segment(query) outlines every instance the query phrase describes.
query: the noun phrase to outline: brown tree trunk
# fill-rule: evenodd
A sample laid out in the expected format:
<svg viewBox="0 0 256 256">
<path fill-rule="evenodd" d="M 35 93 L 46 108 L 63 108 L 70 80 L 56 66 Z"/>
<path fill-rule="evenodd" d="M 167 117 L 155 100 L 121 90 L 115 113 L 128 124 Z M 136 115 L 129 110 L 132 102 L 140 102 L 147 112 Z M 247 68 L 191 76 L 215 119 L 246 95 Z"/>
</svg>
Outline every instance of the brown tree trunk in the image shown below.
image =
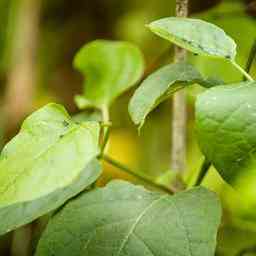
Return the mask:
<svg viewBox="0 0 256 256">
<path fill-rule="evenodd" d="M 172 132 L 172 152 L 171 169 L 176 171 L 183 172 L 186 168 L 186 110 L 186 100 L 185 91 L 181 90 L 174 95 L 173 100 L 173 109 Z M 176 17 L 188 17 L 188 0 L 176 0 Z M 186 57 L 186 52 L 183 48 L 175 47 L 175 52 L 174 61 L 177 62 L 185 61 Z"/>
<path fill-rule="evenodd" d="M 16 14 L 11 41 L 9 70 L 7 80 L 6 92 L 4 102 L 4 111 L 6 120 L 5 123 L 5 128 L 9 135 L 17 125 L 32 108 L 34 92 L 37 79 L 36 73 L 37 73 L 36 57 L 38 42 L 41 4 L 41 0 L 18 0 L 18 4 Z M 31 255 L 31 236 L 32 232 L 31 225 L 26 225 L 13 232 L 13 236 L 11 248 L 11 256 L 27 256 Z"/>
<path fill-rule="evenodd" d="M 17 14 L 14 27 L 14 31 L 11 40 L 12 44 L 10 50 L 10 61 L 5 98 L 4 101 L 4 110 L 7 122 L 6 123 L 6 129 L 9 130 L 13 129 L 20 121 L 31 109 L 34 93 L 34 87 L 36 83 L 36 55 L 38 39 L 38 31 L 40 15 L 40 0 L 20 0 L 18 4 Z"/>
</svg>

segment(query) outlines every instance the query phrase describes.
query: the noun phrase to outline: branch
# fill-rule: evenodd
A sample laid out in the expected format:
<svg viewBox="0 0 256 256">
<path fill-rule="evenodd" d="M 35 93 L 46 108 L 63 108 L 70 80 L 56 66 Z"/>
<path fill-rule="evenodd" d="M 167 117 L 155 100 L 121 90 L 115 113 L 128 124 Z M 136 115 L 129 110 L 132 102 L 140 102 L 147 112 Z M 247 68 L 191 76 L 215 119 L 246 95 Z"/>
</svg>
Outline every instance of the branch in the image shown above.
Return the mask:
<svg viewBox="0 0 256 256">
<path fill-rule="evenodd" d="M 186 121 L 187 117 L 186 110 L 186 98 L 185 91 L 182 90 L 177 92 L 174 96 L 173 101 L 173 110 L 172 133 L 172 146 L 171 153 L 172 151 L 171 167 L 170 169 L 181 172 L 186 169 Z M 188 17 L 188 0 L 176 0 L 176 17 Z M 175 47 L 174 62 L 180 62 L 186 60 L 186 52 L 183 48 Z"/>
</svg>

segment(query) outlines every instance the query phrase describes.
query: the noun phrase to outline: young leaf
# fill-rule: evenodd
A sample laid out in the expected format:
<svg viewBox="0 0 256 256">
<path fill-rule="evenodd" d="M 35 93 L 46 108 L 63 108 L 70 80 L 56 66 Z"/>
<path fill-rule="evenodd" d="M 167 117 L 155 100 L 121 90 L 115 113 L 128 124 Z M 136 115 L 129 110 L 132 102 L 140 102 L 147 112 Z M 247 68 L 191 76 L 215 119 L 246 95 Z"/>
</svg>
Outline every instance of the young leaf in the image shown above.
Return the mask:
<svg viewBox="0 0 256 256">
<path fill-rule="evenodd" d="M 25 120 L 18 135 L 9 142 L 2 151 L 0 159 L 0 219 L 5 221 L 0 222 L 0 234 L 7 232 L 29 222 L 61 205 L 67 200 L 85 188 L 96 180 L 100 173 L 100 171 L 97 163 L 90 163 L 99 153 L 98 145 L 99 129 L 99 125 L 95 122 L 89 122 L 81 124 L 75 124 L 62 106 L 55 104 L 48 104 L 31 115 Z"/>
<path fill-rule="evenodd" d="M 198 97 L 196 105 L 196 126 L 198 138 L 202 151 L 213 164 L 225 180 L 241 192 L 249 193 L 245 199 L 255 198 L 256 170 L 256 155 L 255 151 L 256 145 L 256 103 L 255 99 L 256 91 L 256 82 L 244 82 L 237 84 L 217 87 L 209 89 Z"/>
<path fill-rule="evenodd" d="M 142 126 L 144 122 L 147 115 L 158 105 L 164 100 L 172 95 L 176 91 L 192 83 L 192 84 L 199 81 L 203 79 L 199 72 L 191 65 L 186 63 L 178 63 L 176 64 L 170 64 L 163 67 L 159 69 L 144 80 L 140 86 L 135 92 L 129 104 L 129 112 L 132 119 L 135 124 Z M 185 82 L 183 83 L 175 83 L 177 82 Z"/>
<path fill-rule="evenodd" d="M 99 108 L 103 106 L 109 106 L 113 101 L 117 97 L 136 83 L 142 76 L 144 68 L 144 62 L 142 54 L 136 46 L 128 42 L 116 41 L 96 40 L 86 45 L 79 51 L 74 60 L 74 65 L 82 74 L 86 76 L 86 80 L 83 95 L 76 96 L 76 101 L 79 107 L 84 108 L 93 106 Z"/>
<path fill-rule="evenodd" d="M 213 24 L 198 19 L 184 18 L 171 17 L 167 18 L 164 18 L 153 22 L 148 25 L 152 32 L 165 39 L 196 54 L 204 56 L 208 56 L 220 58 L 224 58 L 234 60 L 236 55 L 236 45 L 232 38 L 231 38 L 220 28 Z"/>
<path fill-rule="evenodd" d="M 57 256 L 78 256 L 82 255 L 99 256 L 104 256 L 108 255 L 117 256 L 139 256 L 157 255 L 166 256 L 170 255 L 199 256 L 213 256 L 215 250 L 217 229 L 220 223 L 220 204 L 215 194 L 203 188 L 196 188 L 192 190 L 179 193 L 173 196 L 154 192 L 150 192 L 141 187 L 132 185 L 126 182 L 120 181 L 116 181 L 110 183 L 107 187 L 83 194 L 69 203 L 51 219 L 40 241 L 37 249 L 36 256 L 54 255 Z"/>
</svg>

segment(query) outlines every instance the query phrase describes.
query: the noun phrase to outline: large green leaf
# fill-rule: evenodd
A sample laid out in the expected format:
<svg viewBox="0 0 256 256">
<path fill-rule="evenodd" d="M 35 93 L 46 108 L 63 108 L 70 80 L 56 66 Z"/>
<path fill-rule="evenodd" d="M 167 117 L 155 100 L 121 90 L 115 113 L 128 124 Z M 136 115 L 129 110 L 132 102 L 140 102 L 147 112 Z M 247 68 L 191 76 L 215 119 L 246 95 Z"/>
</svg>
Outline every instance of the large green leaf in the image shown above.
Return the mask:
<svg viewBox="0 0 256 256">
<path fill-rule="evenodd" d="M 126 182 L 120 181 L 115 181 L 103 188 L 84 194 L 73 200 L 54 216 L 48 225 L 39 243 L 36 256 L 45 256 L 49 255 L 62 256 L 123 256 L 127 255 L 132 256 L 161 256 L 177 255 L 192 256 L 213 256 L 215 250 L 217 229 L 220 222 L 220 205 L 216 196 L 211 192 L 203 188 L 196 188 L 192 190 L 179 193 L 173 196 L 154 192 L 150 192 L 141 187 L 132 185 Z"/>
<path fill-rule="evenodd" d="M 61 205 L 71 197 L 78 193 L 96 180 L 100 173 L 99 165 L 93 161 L 99 152 L 98 146 L 99 126 L 96 122 L 88 122 L 79 125 L 73 122 L 71 118 L 62 106 L 55 104 L 48 104 L 31 115 L 25 120 L 18 135 L 9 142 L 2 151 L 0 159 L 0 219 L 2 220 L 0 224 L 0 234 L 7 232 L 19 226 L 29 222 Z"/>
<path fill-rule="evenodd" d="M 140 86 L 135 92 L 129 104 L 129 112 L 134 123 L 138 125 L 142 126 L 144 122 L 147 115 L 158 105 L 164 100 L 172 95 L 176 91 L 192 83 L 194 83 L 203 79 L 200 74 L 192 65 L 185 63 L 179 63 L 175 64 L 170 64 L 163 67 L 159 69 L 142 82 Z M 183 83 L 176 83 L 178 82 L 185 82 Z"/>
<path fill-rule="evenodd" d="M 213 24 L 198 19 L 186 18 L 168 17 L 170 18 L 164 18 L 153 22 L 149 24 L 149 28 L 150 28 L 152 32 L 165 39 L 196 54 L 206 56 L 210 56 L 220 58 L 224 58 L 234 60 L 236 55 L 236 45 L 234 41 L 220 28 Z"/>
<path fill-rule="evenodd" d="M 100 108 L 103 106 L 109 106 L 113 101 L 117 97 L 126 90 L 135 84 L 142 76 L 144 68 L 144 62 L 142 54 L 136 46 L 128 42 L 116 41 L 96 40 L 86 45 L 79 51 L 74 60 L 74 66 L 85 75 L 86 79 L 83 95 L 76 96 L 76 102 L 80 108 L 92 107 L 92 106 Z"/>
<path fill-rule="evenodd" d="M 247 197 L 243 197 L 246 201 L 250 198 L 255 200 L 256 190 L 256 150 L 255 152 L 256 144 L 256 82 L 245 82 L 237 84 L 217 87 L 208 90 L 198 97 L 196 105 L 196 127 L 200 146 L 203 152 L 214 165 L 224 179 L 241 191 L 248 193 Z"/>
</svg>

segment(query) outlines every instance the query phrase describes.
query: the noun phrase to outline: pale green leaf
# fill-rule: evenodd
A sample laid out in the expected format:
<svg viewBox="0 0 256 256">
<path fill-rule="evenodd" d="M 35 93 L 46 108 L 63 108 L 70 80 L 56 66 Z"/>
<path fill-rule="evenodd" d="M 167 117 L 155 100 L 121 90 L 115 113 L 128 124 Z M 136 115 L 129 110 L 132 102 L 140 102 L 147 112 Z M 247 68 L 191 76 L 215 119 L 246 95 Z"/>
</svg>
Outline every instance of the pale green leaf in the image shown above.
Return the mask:
<svg viewBox="0 0 256 256">
<path fill-rule="evenodd" d="M 96 40 L 86 45 L 79 51 L 74 60 L 74 66 L 84 75 L 86 79 L 85 81 L 83 95 L 76 97 L 76 102 L 78 103 L 78 107 L 82 108 L 94 106 L 100 108 L 103 106 L 109 106 L 113 101 L 117 97 L 136 83 L 142 76 L 144 69 L 144 62 L 142 54 L 136 46 L 128 42 L 118 41 Z"/>
<path fill-rule="evenodd" d="M 221 210 L 219 202 L 215 194 L 203 188 L 196 188 L 192 190 L 175 194 L 174 196 L 148 191 L 141 187 L 121 181 L 115 181 L 103 188 L 84 194 L 73 200 L 54 216 L 48 225 L 38 245 L 36 256 L 46 256 L 50 255 L 61 256 L 130 256 L 167 256 L 172 255 L 195 256 L 213 256 L 215 250 L 217 229 L 220 223 Z"/>
<path fill-rule="evenodd" d="M 157 106 L 164 100 L 172 95 L 176 91 L 183 88 L 187 85 L 195 83 L 203 79 L 199 72 L 191 65 L 186 63 L 178 63 L 176 64 L 170 64 L 163 67 L 159 69 L 146 78 L 138 88 L 135 92 L 129 104 L 129 112 L 132 119 L 135 124 L 142 126 L 144 122 L 147 115 Z M 184 82 L 182 83 L 176 83 L 178 82 Z"/>
<path fill-rule="evenodd" d="M 5 221 L 0 222 L 0 234 L 7 232 L 21 225 L 25 224 L 63 204 L 67 200 L 85 188 L 97 179 L 100 173 L 97 163 L 88 164 L 95 159 L 99 152 L 98 146 L 99 126 L 96 122 L 90 122 L 79 124 L 74 123 L 66 111 L 62 106 L 55 104 L 49 104 L 30 115 L 23 123 L 20 132 L 5 146 L 1 154 L 0 161 L 0 219 Z M 79 180 L 82 179 L 83 183 Z"/>
<path fill-rule="evenodd" d="M 85 110 L 83 111 L 78 113 L 71 117 L 74 122 L 81 123 L 89 121 L 93 121 L 102 122 L 102 114 L 97 110 Z"/>
<path fill-rule="evenodd" d="M 233 39 L 228 36 L 222 29 L 213 24 L 204 21 L 199 19 L 185 18 L 170 17 L 168 18 L 164 18 L 153 22 L 148 25 L 152 32 L 165 39 L 196 54 L 204 56 L 208 56 L 220 58 L 224 58 L 234 60 L 236 55 L 236 45 Z"/>
<path fill-rule="evenodd" d="M 255 150 L 256 146 L 256 103 L 255 99 L 256 91 L 256 82 L 242 82 L 242 83 L 224 86 L 219 86 L 208 90 L 199 96 L 196 105 L 196 126 L 199 143 L 203 152 L 216 168 L 224 179 L 230 184 L 240 191 L 247 194 L 243 199 L 248 200 L 252 199 L 255 203 L 256 185 L 256 154 Z"/>
</svg>

